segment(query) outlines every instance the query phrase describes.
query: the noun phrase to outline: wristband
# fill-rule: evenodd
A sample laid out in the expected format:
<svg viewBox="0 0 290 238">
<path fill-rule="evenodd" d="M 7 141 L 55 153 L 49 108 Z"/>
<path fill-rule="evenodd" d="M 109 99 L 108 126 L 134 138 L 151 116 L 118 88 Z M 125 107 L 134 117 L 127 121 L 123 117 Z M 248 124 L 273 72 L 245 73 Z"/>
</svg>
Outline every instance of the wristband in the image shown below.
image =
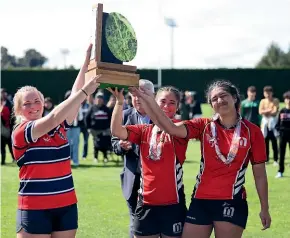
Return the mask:
<svg viewBox="0 0 290 238">
<path fill-rule="evenodd" d="M 88 96 L 87 92 L 85 90 L 81 89 L 82 92 L 87 96 Z"/>
</svg>

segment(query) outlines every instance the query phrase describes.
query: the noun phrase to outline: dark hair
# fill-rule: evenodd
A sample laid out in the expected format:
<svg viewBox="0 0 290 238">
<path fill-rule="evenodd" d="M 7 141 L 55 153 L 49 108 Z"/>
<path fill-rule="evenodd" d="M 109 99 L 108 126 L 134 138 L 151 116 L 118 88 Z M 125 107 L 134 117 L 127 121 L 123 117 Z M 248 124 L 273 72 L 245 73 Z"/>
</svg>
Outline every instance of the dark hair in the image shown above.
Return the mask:
<svg viewBox="0 0 290 238">
<path fill-rule="evenodd" d="M 290 91 L 288 91 L 284 93 L 283 96 L 284 99 L 290 99 Z"/>
<path fill-rule="evenodd" d="M 252 92 L 252 93 L 256 92 L 256 87 L 255 86 L 252 86 L 248 87 L 247 91 Z"/>
<path fill-rule="evenodd" d="M 1 88 L 1 93 L 4 92 L 2 93 L 7 93 L 7 89 L 5 88 Z"/>
<path fill-rule="evenodd" d="M 44 100 L 44 102 L 49 102 L 53 104 L 53 102 L 51 98 L 50 97 L 46 97 Z"/>
<path fill-rule="evenodd" d="M 273 92 L 273 90 L 272 86 L 265 86 L 263 89 L 264 92 Z"/>
<path fill-rule="evenodd" d="M 186 97 L 184 92 L 180 92 L 180 102 L 181 104 L 185 104 L 186 100 Z"/>
<path fill-rule="evenodd" d="M 216 88 L 221 88 L 225 91 L 232 95 L 232 96 L 236 98 L 236 100 L 235 107 L 237 111 L 239 110 L 241 101 L 239 91 L 237 87 L 230 82 L 229 81 L 221 80 L 217 80 L 219 81 L 215 81 L 209 85 L 207 90 L 206 93 L 206 97 L 209 104 L 212 105 L 211 98 L 210 98 L 212 90 Z"/>
<path fill-rule="evenodd" d="M 157 98 L 158 94 L 159 94 L 164 91 L 175 93 L 174 94 L 177 100 L 177 106 L 179 105 L 181 98 L 180 91 L 176 88 L 172 86 L 164 86 L 166 87 L 162 87 L 157 91 L 156 96 Z"/>
</svg>

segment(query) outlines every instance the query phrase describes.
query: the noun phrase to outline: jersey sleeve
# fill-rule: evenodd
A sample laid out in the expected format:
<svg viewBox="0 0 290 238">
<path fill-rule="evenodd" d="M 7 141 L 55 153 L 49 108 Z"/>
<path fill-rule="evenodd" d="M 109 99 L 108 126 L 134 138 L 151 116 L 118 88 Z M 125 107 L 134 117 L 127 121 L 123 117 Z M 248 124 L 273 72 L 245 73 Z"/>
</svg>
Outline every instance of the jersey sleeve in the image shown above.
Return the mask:
<svg viewBox="0 0 290 238">
<path fill-rule="evenodd" d="M 28 144 L 33 143 L 34 143 L 38 140 L 33 140 L 32 133 L 35 121 L 30 121 L 19 125 L 19 126 L 16 127 L 12 134 L 12 138 L 13 146 L 17 148 L 21 148 L 26 147 Z"/>
<path fill-rule="evenodd" d="M 125 127 L 127 130 L 128 135 L 127 140 L 131 142 L 139 145 L 141 144 L 142 134 L 143 129 L 145 125 L 126 125 Z"/>
<path fill-rule="evenodd" d="M 252 165 L 261 163 L 265 163 L 267 161 L 266 150 L 265 141 L 262 133 L 260 129 L 260 128 L 255 126 L 251 128 L 251 153 L 250 160 Z"/>
<path fill-rule="evenodd" d="M 187 131 L 187 136 L 185 139 L 189 140 L 194 138 L 195 139 L 200 139 L 202 132 L 205 126 L 209 120 L 210 119 L 202 118 L 196 118 L 191 120 L 185 121 L 183 123 Z"/>
</svg>

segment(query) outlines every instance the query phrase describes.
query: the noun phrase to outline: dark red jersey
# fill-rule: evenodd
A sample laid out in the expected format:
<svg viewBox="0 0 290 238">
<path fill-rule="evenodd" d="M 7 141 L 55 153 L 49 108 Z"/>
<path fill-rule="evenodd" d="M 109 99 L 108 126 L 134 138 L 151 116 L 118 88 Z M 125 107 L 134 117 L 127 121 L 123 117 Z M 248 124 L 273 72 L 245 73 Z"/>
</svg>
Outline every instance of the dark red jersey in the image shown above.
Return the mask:
<svg viewBox="0 0 290 238">
<path fill-rule="evenodd" d="M 15 128 L 12 134 L 13 148 L 13 152 L 18 165 L 20 168 L 19 174 L 20 184 L 18 195 L 18 209 L 31 209 L 35 210 L 57 208 L 67 206 L 77 202 L 71 170 L 70 161 L 70 148 L 66 136 L 66 131 L 68 126 L 65 122 L 58 126 L 54 129 L 40 138 L 33 140 L 32 135 L 32 129 L 34 125 L 34 121 L 31 121 L 22 123 Z"/>
<path fill-rule="evenodd" d="M 188 131 L 187 139 L 198 138 L 201 142 L 201 158 L 200 171 L 197 177 L 193 195 L 193 197 L 201 199 L 223 199 L 246 198 L 246 195 L 244 187 L 246 170 L 250 160 L 252 164 L 262 163 L 266 162 L 266 152 L 264 139 L 260 128 L 246 120 L 242 119 L 241 122 L 241 126 L 239 144 L 237 153 L 233 161 L 229 164 L 225 164 L 217 155 L 213 141 L 213 135 L 211 129 L 211 119 L 193 119 L 184 123 Z M 214 121 L 216 128 L 217 136 L 217 140 L 221 153 L 226 157 L 229 151 L 235 129 L 226 129 L 220 124 L 218 120 Z"/>
</svg>

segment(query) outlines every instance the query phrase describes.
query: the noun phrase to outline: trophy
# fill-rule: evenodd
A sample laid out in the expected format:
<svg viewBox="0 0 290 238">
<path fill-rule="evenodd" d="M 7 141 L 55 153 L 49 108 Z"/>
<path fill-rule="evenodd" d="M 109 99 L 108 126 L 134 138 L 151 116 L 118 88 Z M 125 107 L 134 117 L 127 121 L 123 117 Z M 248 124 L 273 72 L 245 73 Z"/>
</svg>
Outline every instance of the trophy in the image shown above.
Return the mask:
<svg viewBox="0 0 290 238">
<path fill-rule="evenodd" d="M 98 4 L 93 6 L 92 11 L 93 15 L 92 24 L 92 53 L 86 76 L 86 80 L 87 80 L 94 76 L 101 74 L 104 76 L 100 81 L 100 88 L 115 87 L 127 88 L 131 86 L 138 86 L 140 75 L 136 74 L 137 66 L 124 65 L 124 62 L 128 62 L 134 59 L 137 51 L 137 39 L 133 28 L 124 16 L 116 12 L 108 13 L 103 12 L 103 4 Z"/>
</svg>

